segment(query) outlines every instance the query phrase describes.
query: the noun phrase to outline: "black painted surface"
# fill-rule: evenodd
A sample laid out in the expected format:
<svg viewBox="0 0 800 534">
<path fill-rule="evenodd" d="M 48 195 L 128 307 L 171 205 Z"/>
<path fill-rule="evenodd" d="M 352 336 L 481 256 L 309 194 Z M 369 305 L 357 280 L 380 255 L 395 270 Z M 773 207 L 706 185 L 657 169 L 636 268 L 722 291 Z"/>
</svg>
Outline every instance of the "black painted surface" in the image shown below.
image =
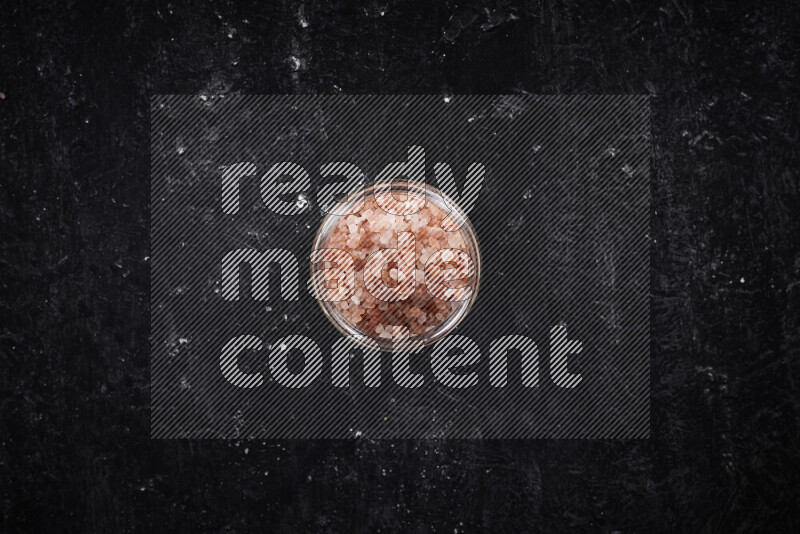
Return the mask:
<svg viewBox="0 0 800 534">
<path fill-rule="evenodd" d="M 369 1 L 363 8 L 335 2 L 180 7 L 166 2 L 150 8 L 81 3 L 68 6 L 5 5 L 0 18 L 0 144 L 2 245 L 0 311 L 1 388 L 0 479 L 3 531 L 16 532 L 460 531 L 791 532 L 798 531 L 798 358 L 800 354 L 800 196 L 798 192 L 798 104 L 796 99 L 799 9 L 796 3 L 692 3 L 674 0 L 661 3 L 495 3 L 486 8 L 447 3 Z M 341 93 L 649 93 L 653 95 L 652 338 L 652 438 L 646 441 L 250 442 L 158 442 L 149 440 L 148 261 L 149 95 L 159 93 Z"/>
</svg>

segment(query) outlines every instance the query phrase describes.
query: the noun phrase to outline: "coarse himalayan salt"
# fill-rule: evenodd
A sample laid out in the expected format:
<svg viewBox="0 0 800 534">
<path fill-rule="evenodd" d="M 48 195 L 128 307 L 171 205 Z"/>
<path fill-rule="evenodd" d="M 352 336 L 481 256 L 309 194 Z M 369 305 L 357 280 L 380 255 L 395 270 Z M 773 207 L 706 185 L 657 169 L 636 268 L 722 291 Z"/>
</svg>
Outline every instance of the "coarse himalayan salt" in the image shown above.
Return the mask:
<svg viewBox="0 0 800 534">
<path fill-rule="evenodd" d="M 339 219 L 322 245 L 325 249 L 338 249 L 351 254 L 355 264 L 355 287 L 348 299 L 332 303 L 347 321 L 369 337 L 391 339 L 393 326 L 407 327 L 412 337 L 421 335 L 438 327 L 466 302 L 441 300 L 431 295 L 450 297 L 458 290 L 437 281 L 435 276 L 427 280 L 428 284 L 439 284 L 439 293 L 426 285 L 425 266 L 431 254 L 443 249 L 458 249 L 468 255 L 469 251 L 462 229 L 455 229 L 453 217 L 429 200 L 421 210 L 414 202 L 423 202 L 415 198 L 404 201 L 393 200 L 388 197 L 381 197 L 381 205 L 397 213 L 408 207 L 416 214 L 402 216 L 389 213 L 377 205 L 374 196 L 368 196 L 359 210 Z M 416 286 L 408 298 L 391 302 L 375 298 L 364 282 L 364 265 L 370 254 L 380 249 L 403 247 L 397 236 L 402 232 L 410 232 L 414 237 L 416 264 L 413 273 Z M 396 264 L 390 262 L 380 273 L 375 273 L 387 287 L 394 288 L 408 283 L 405 272 L 399 271 Z M 461 280 L 453 285 L 467 288 L 473 285 L 475 272 L 456 262 L 447 276 L 449 280 Z M 456 259 L 457 253 L 446 250 L 440 254 L 445 262 Z M 340 288 L 348 292 L 354 288 Z"/>
</svg>

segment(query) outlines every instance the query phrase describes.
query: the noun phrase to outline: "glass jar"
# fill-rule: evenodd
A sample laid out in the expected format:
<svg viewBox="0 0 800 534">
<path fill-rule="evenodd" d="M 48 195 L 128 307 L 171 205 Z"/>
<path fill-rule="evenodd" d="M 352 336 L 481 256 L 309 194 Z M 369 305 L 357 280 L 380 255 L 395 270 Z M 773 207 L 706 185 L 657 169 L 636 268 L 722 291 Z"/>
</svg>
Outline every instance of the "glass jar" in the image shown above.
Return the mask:
<svg viewBox="0 0 800 534">
<path fill-rule="evenodd" d="M 406 329 L 405 336 L 411 342 L 429 345 L 451 333 L 466 316 L 477 296 L 481 269 L 480 250 L 474 229 L 466 215 L 455 202 L 433 186 L 422 183 L 395 181 L 391 183 L 378 183 L 351 194 L 331 208 L 321 223 L 313 244 L 311 259 L 311 285 L 316 298 L 326 316 L 342 334 L 359 343 L 386 351 L 399 348 L 397 327 L 389 331 L 389 324 Z M 410 297 L 390 302 L 375 298 L 369 290 L 365 291 L 364 268 L 366 260 L 374 251 L 390 247 L 388 242 L 400 244 L 398 230 L 414 234 L 416 287 Z M 323 272 L 321 265 L 332 264 L 318 261 L 315 253 L 324 249 L 338 249 L 336 254 L 343 250 L 351 255 L 355 272 L 353 296 L 339 300 L 321 298 L 324 291 L 314 279 Z M 461 280 L 460 300 L 447 302 L 457 290 L 437 279 L 435 267 L 425 265 L 425 257 L 443 249 L 449 249 L 438 254 L 437 259 L 459 258 L 460 263 L 448 263 L 449 267 L 471 265 L 463 277 L 449 277 Z M 425 203 L 418 212 L 408 215 L 395 215 L 383 209 L 375 209 L 378 203 L 409 207 L 413 198 L 420 204 L 424 194 Z M 380 276 L 399 285 L 406 272 L 391 267 L 387 270 L 381 267 Z"/>
</svg>

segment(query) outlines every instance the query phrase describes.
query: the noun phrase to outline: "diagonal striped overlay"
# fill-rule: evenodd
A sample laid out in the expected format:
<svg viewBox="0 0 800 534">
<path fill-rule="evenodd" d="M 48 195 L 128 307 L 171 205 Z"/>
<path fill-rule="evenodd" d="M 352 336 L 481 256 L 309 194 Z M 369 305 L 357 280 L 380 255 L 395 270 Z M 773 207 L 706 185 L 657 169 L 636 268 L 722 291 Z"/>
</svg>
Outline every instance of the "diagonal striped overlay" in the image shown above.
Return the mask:
<svg viewBox="0 0 800 534">
<path fill-rule="evenodd" d="M 446 100 L 439 96 L 241 96 L 207 97 L 168 95 L 151 100 L 151 435 L 155 438 L 647 438 L 649 434 L 649 292 L 650 116 L 647 96 L 455 96 Z M 411 146 L 423 148 L 426 181 L 442 189 L 466 211 L 479 239 L 482 263 L 480 292 L 472 309 L 453 334 L 432 346 L 404 351 L 405 360 L 342 336 L 323 314 L 309 287 L 311 248 L 318 227 L 331 206 L 331 191 L 341 194 L 374 180 L 388 165 L 406 161 Z M 486 170 L 477 186 L 468 177 L 479 162 Z M 398 385 L 396 371 L 406 373 Z"/>
</svg>

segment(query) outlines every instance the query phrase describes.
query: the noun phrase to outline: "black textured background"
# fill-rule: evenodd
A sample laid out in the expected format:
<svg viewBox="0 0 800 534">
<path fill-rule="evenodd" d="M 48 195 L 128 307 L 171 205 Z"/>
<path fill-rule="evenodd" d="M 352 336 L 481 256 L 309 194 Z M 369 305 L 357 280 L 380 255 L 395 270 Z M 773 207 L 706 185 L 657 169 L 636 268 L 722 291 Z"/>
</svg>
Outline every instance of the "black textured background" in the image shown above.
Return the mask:
<svg viewBox="0 0 800 534">
<path fill-rule="evenodd" d="M 134 7 L 99 2 L 7 3 L 0 9 L 0 142 L 2 249 L 0 260 L 0 409 L 0 489 L 4 532 L 321 532 L 379 531 L 796 532 L 800 527 L 798 492 L 800 481 L 797 378 L 800 341 L 800 253 L 797 72 L 799 8 L 797 3 L 715 2 L 499 2 L 471 8 L 460 2 L 382 2 L 301 2 Z M 628 93 L 653 95 L 652 332 L 652 439 L 640 441 L 249 442 L 149 440 L 148 260 L 149 96 L 170 93 Z"/>
</svg>

